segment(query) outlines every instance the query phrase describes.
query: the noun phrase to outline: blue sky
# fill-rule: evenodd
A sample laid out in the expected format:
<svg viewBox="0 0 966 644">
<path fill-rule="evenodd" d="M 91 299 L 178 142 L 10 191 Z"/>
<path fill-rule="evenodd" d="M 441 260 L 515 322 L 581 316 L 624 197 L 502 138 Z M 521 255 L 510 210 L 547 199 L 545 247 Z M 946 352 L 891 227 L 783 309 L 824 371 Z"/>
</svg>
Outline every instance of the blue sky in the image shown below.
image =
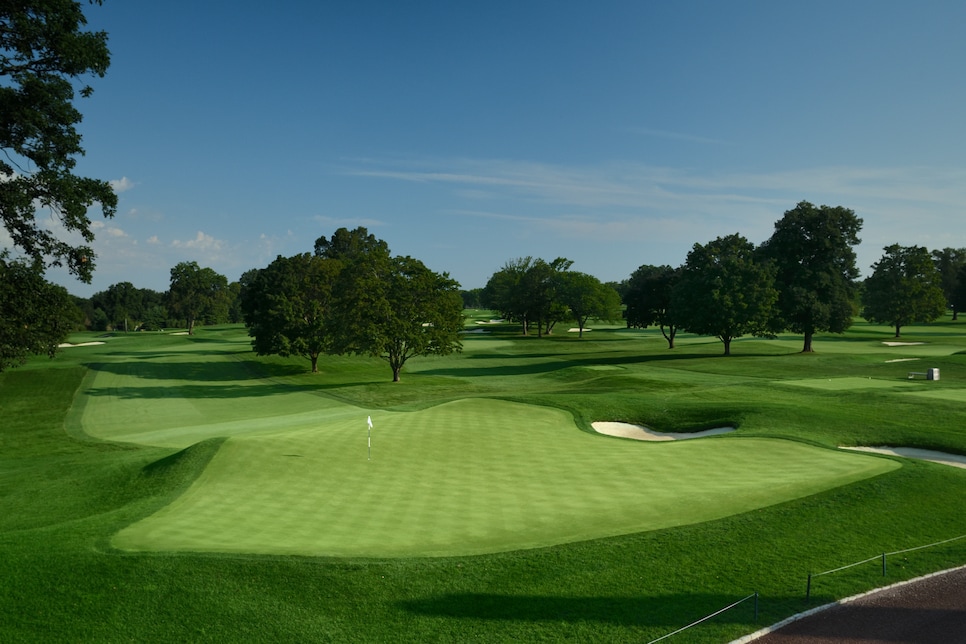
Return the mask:
<svg viewBox="0 0 966 644">
<path fill-rule="evenodd" d="M 736 232 L 759 244 L 769 237 L 778 218 L 802 200 L 851 208 L 864 220 L 858 266 L 865 276 L 887 244 L 966 247 L 966 37 L 966 3 L 930 1 L 681 1 L 303 2 L 110 0 L 86 9 L 91 28 L 109 31 L 112 64 L 105 79 L 93 79 L 94 96 L 79 101 L 86 154 L 77 171 L 116 183 L 119 209 L 112 221 L 95 214 L 97 271 L 89 287 L 54 271 L 51 277 L 83 297 L 121 281 L 165 291 L 172 265 L 194 260 L 235 280 L 247 269 L 264 267 L 277 256 L 311 251 L 316 237 L 363 225 L 400 255 L 411 255 L 469 288 L 482 286 L 508 260 L 524 256 L 572 259 L 573 269 L 618 282 L 642 264 L 682 264 L 691 246 Z"/>
</svg>

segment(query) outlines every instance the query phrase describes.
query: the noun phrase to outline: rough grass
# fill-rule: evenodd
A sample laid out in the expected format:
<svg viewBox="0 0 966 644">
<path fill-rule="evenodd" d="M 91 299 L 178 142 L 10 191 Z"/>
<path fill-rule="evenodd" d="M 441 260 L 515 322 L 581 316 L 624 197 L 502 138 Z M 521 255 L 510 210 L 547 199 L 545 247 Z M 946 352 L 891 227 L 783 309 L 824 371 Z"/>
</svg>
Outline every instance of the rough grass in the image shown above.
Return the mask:
<svg viewBox="0 0 966 644">
<path fill-rule="evenodd" d="M 183 347 L 221 354 L 227 349 L 252 377 L 202 364 L 176 378 L 144 371 L 116 403 L 145 405 L 185 396 L 199 415 L 217 407 L 233 414 L 250 396 L 229 395 L 262 382 L 264 407 L 282 390 L 378 413 L 418 410 L 465 398 L 499 398 L 564 410 L 585 430 L 593 420 L 625 420 L 678 431 L 729 421 L 746 437 L 784 438 L 828 448 L 840 444 L 894 444 L 966 453 L 961 392 L 966 371 L 961 325 L 946 323 L 904 329 L 904 340 L 947 344 L 943 351 L 884 346 L 892 331 L 859 324 L 844 338 L 818 338 L 816 355 L 800 355 L 798 339 L 737 341 L 730 359 L 720 357 L 720 342 L 687 337 L 670 353 L 655 332 L 602 328 L 584 337 L 521 338 L 513 328 L 468 340 L 463 356 L 414 361 L 394 386 L 384 362 L 348 358 L 328 361 L 316 377 L 301 362 L 252 358 L 238 329 L 206 329 L 196 338 L 130 335 L 102 346 L 70 348 L 54 361 L 40 360 L 0 376 L 0 607 L 1 641 L 590 641 L 649 641 L 758 590 L 763 624 L 803 609 L 806 574 L 966 533 L 966 513 L 962 513 L 964 471 L 939 465 L 884 458 L 903 467 L 845 486 L 712 521 L 535 549 L 465 557 L 382 559 L 168 553 L 124 554 L 110 548 L 111 536 L 163 508 L 202 477 L 210 457 L 231 444 L 212 441 L 188 448 L 173 439 L 162 447 L 93 440 L 72 432 L 88 411 L 74 395 L 88 372 L 119 372 L 118 362 L 185 360 Z M 964 541 L 896 557 L 885 580 L 875 564 L 824 577 L 813 588 L 813 604 L 964 561 Z M 757 628 L 747 604 L 687 633 L 686 642 L 722 642 Z M 837 390 L 790 386 L 782 380 L 868 378 L 914 386 Z M 919 357 L 923 367 L 941 367 L 942 381 L 905 383 L 909 363 L 886 363 L 898 356 Z M 104 421 L 122 434 L 142 432 L 151 422 L 129 413 L 128 430 L 110 418 L 111 405 L 103 408 Z M 710 439 L 706 444 L 725 445 L 736 439 Z M 140 386 L 157 395 L 139 398 Z M 204 396 L 210 386 L 223 396 Z M 262 440 L 250 431 L 241 440 Z"/>
</svg>

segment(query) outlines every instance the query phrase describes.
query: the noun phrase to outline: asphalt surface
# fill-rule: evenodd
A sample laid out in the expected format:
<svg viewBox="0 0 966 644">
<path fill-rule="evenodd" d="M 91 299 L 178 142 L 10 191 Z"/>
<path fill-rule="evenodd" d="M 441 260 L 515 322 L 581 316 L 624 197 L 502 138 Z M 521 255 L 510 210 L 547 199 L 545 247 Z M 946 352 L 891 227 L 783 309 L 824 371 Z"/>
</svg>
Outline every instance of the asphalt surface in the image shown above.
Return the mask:
<svg viewBox="0 0 966 644">
<path fill-rule="evenodd" d="M 805 617 L 754 640 L 755 644 L 966 644 L 966 569 L 959 569 L 915 582 L 877 592 Z"/>
</svg>

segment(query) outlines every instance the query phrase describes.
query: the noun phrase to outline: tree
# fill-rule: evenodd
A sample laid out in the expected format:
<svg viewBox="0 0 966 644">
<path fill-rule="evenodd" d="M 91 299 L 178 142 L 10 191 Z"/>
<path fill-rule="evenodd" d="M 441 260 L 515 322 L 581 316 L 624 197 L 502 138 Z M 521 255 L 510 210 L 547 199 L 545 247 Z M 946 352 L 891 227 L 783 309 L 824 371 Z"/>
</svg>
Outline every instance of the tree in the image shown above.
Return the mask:
<svg viewBox="0 0 966 644">
<path fill-rule="evenodd" d="M 40 262 L 11 261 L 4 253 L 0 258 L 0 318 L 3 322 L 0 326 L 0 372 L 12 366 L 23 364 L 28 356 L 34 354 L 54 356 L 59 346 L 67 337 L 75 322 L 77 309 L 66 289 L 46 281 L 43 276 L 43 266 Z"/>
<path fill-rule="evenodd" d="M 434 273 L 418 260 L 410 257 L 389 257 L 381 246 L 370 252 L 362 253 L 351 260 L 340 273 L 335 291 L 331 330 L 334 352 L 370 355 L 387 360 L 392 370 L 394 382 L 399 382 L 403 366 L 411 357 L 429 355 L 445 355 L 461 350 L 460 334 L 463 329 L 462 300 L 458 283 L 447 275 Z"/>
<path fill-rule="evenodd" d="M 169 294 L 171 310 L 185 320 L 189 336 L 193 334 L 195 322 L 207 316 L 216 321 L 224 308 L 224 314 L 220 317 L 227 317 L 227 278 L 210 268 L 200 268 L 196 261 L 182 262 L 171 269 L 171 273 Z"/>
<path fill-rule="evenodd" d="M 873 267 L 873 274 L 865 280 L 863 295 L 863 316 L 871 322 L 893 326 L 896 338 L 900 337 L 901 327 L 909 324 L 930 322 L 943 315 L 946 309 L 946 298 L 941 285 L 941 275 L 931 259 L 930 253 L 925 247 L 915 246 L 905 247 L 895 244 L 884 247 L 884 255 Z"/>
<path fill-rule="evenodd" d="M 314 248 L 316 256 L 332 259 L 336 259 L 345 262 L 364 256 L 389 255 L 389 248 L 387 243 L 368 233 L 366 227 L 358 227 L 350 231 L 344 227 L 337 230 L 330 240 L 321 235 L 315 242 Z"/>
<path fill-rule="evenodd" d="M 947 247 L 941 250 L 933 250 L 931 254 L 934 263 L 941 276 L 941 285 L 948 304 L 953 311 L 952 320 L 957 320 L 959 311 L 962 307 L 962 303 L 957 301 L 956 294 L 960 286 L 962 269 L 966 264 L 966 248 L 955 249 Z"/>
<path fill-rule="evenodd" d="M 787 329 L 804 335 L 803 353 L 813 352 L 812 339 L 816 332 L 842 333 L 851 325 L 854 313 L 855 281 L 859 276 L 853 247 L 861 242 L 858 237 L 863 222 L 851 210 L 843 207 L 815 206 L 803 200 L 793 209 L 785 212 L 784 217 L 775 223 L 774 233 L 759 249 L 762 257 L 775 264 L 779 315 L 776 319 L 777 330 Z"/>
<path fill-rule="evenodd" d="M 625 314 L 627 326 L 633 328 L 645 328 L 656 323 L 668 344 L 668 349 L 673 349 L 678 324 L 672 304 L 672 292 L 681 275 L 682 267 L 642 265 L 633 273 L 624 286 L 623 302 L 626 306 Z"/>
<path fill-rule="evenodd" d="M 278 256 L 268 267 L 243 276 L 244 286 L 241 290 L 243 315 L 255 351 L 258 355 L 303 356 L 310 360 L 312 373 L 318 373 L 318 358 L 330 349 L 329 316 L 334 283 L 342 264 L 338 261 L 305 253 L 288 258 Z"/>
<path fill-rule="evenodd" d="M 730 344 L 733 339 L 746 334 L 765 335 L 774 316 L 778 294 L 774 286 L 774 268 L 769 264 L 757 261 L 754 245 L 737 233 L 723 238 L 721 237 L 703 246 L 696 243 L 688 255 L 679 280 L 672 293 L 672 306 L 679 316 L 681 328 L 697 334 L 717 336 L 724 344 L 724 355 L 730 355 Z"/>
<path fill-rule="evenodd" d="M 0 218 L 15 247 L 38 265 L 66 266 L 69 272 L 89 284 L 94 268 L 94 253 L 88 245 L 94 237 L 87 209 L 97 203 L 105 217 L 112 217 L 116 212 L 117 198 L 108 182 L 74 175 L 76 157 L 84 154 L 77 126 L 83 118 L 74 105 L 76 81 L 92 74 L 103 78 L 110 62 L 106 33 L 83 31 L 86 21 L 79 2 L 72 0 L 24 1 L 0 4 L 0 204 Z M 79 235 L 85 243 L 75 245 L 62 239 L 37 218 L 37 208 L 48 210 L 59 222 L 65 235 Z M 79 87 L 82 98 L 93 93 L 89 86 Z"/>
<path fill-rule="evenodd" d="M 491 276 L 483 290 L 482 297 L 484 306 L 498 311 L 503 319 L 522 323 L 524 336 L 528 334 L 528 316 L 531 308 L 522 284 L 525 275 L 535 261 L 530 256 L 507 261 L 502 268 Z"/>
<path fill-rule="evenodd" d="M 569 271 L 561 274 L 560 298 L 562 303 L 566 306 L 578 325 L 580 338 L 588 320 L 592 318 L 609 321 L 620 319 L 621 311 L 620 295 L 610 286 L 602 284 L 596 277 L 581 272 Z"/>
</svg>

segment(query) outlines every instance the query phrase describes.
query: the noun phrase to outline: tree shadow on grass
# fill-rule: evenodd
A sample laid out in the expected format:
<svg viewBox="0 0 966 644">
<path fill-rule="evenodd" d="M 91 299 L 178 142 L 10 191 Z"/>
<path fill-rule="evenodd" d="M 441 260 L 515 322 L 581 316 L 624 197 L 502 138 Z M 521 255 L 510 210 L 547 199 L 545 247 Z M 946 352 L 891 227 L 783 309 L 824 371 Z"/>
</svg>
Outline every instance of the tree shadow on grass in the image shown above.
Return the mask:
<svg viewBox="0 0 966 644">
<path fill-rule="evenodd" d="M 743 599 L 739 596 L 705 593 L 651 597 L 645 596 L 583 597 L 522 596 L 480 593 L 461 593 L 432 598 L 408 600 L 399 604 L 402 609 L 417 614 L 437 617 L 536 622 L 549 621 L 583 622 L 592 621 L 630 627 L 665 627 L 672 630 L 701 619 Z M 716 623 L 747 624 L 754 623 L 755 614 L 754 599 L 749 599 L 713 618 Z"/>
<path fill-rule="evenodd" d="M 253 380 L 302 375 L 307 372 L 307 368 L 299 365 L 269 364 L 251 360 L 215 361 L 151 362 L 144 359 L 135 361 L 90 363 L 86 365 L 89 369 L 138 378 L 157 380 L 181 380 L 205 382 L 220 382 Z"/>
<path fill-rule="evenodd" d="M 254 398 L 296 393 L 305 393 L 326 396 L 328 390 L 370 384 L 369 382 L 352 383 L 299 385 L 282 383 L 268 383 L 248 385 L 227 385 L 209 384 L 185 385 L 172 387 L 158 386 L 144 386 L 92 388 L 85 390 L 85 394 L 91 396 L 113 396 L 123 399 L 155 399 L 172 398 L 205 399 Z"/>
</svg>

